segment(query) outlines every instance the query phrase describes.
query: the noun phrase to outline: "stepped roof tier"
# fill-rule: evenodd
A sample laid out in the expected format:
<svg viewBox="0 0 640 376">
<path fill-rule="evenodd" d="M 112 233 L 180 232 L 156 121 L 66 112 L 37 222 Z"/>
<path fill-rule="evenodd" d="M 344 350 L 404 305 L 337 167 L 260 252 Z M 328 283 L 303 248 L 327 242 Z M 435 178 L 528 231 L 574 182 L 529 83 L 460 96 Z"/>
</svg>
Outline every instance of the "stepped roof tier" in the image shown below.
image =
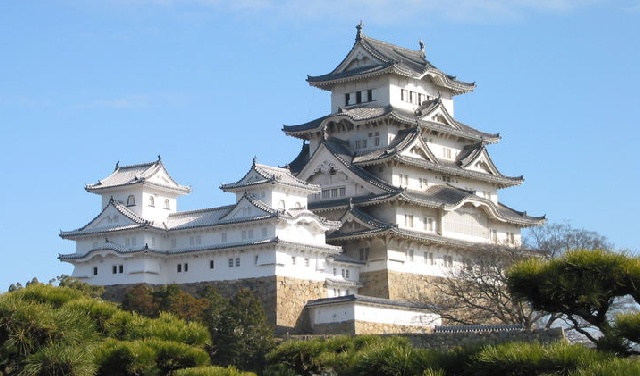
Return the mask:
<svg viewBox="0 0 640 376">
<path fill-rule="evenodd" d="M 314 214 L 309 210 L 302 208 L 279 209 L 277 210 L 270 207 L 260 200 L 250 194 L 245 193 L 242 199 L 235 204 L 218 208 L 204 209 L 176 213 L 169 216 L 167 226 L 167 230 L 183 230 L 211 226 L 215 226 L 252 221 L 257 221 L 272 218 L 278 218 L 294 223 L 300 221 L 305 221 L 314 220 L 326 230 L 336 229 L 340 226 L 339 222 L 327 220 Z M 256 209 L 254 214 L 250 216 L 245 216 L 239 215 L 239 209 L 247 207 L 247 204 Z"/>
<path fill-rule="evenodd" d="M 436 98 L 425 102 L 415 112 L 389 105 L 382 107 L 377 107 L 368 103 L 357 106 L 351 106 L 347 108 L 340 108 L 337 113 L 321 117 L 301 125 L 284 125 L 282 130 L 288 135 L 305 140 L 309 140 L 313 138 L 322 138 L 324 134 L 331 131 L 331 127 L 344 127 L 345 121 L 358 126 L 370 124 L 387 124 L 390 120 L 406 127 L 415 127 L 417 123 L 426 133 L 448 135 L 472 142 L 494 143 L 500 141 L 500 135 L 496 134 L 481 132 L 454 119 L 447 111 L 440 98 Z M 440 121 L 435 121 L 429 118 L 436 113 L 441 114 Z"/>
<path fill-rule="evenodd" d="M 320 145 L 328 150 L 347 167 L 355 173 L 372 183 L 388 191 L 392 191 L 396 188 L 363 168 L 393 161 L 452 176 L 459 176 L 495 184 L 501 188 L 518 185 L 525 181 L 522 176 L 514 177 L 506 176 L 501 174 L 487 153 L 484 142 L 468 145 L 455 161 L 440 160 L 436 158 L 420 135 L 424 133 L 423 127 L 415 126 L 399 132 L 391 143 L 386 148 L 355 152 L 351 149 L 347 142 L 333 137 L 323 140 Z M 311 157 L 309 147 L 305 144 L 300 153 L 288 166 L 293 173 L 299 174 L 309 161 Z M 425 158 L 413 157 L 404 152 L 414 148 L 419 148 Z M 482 163 L 485 172 L 476 171 L 469 168 L 477 162 Z"/>
<path fill-rule="evenodd" d="M 289 169 L 258 164 L 254 158 L 251 168 L 238 182 L 223 184 L 220 187 L 221 191 L 234 192 L 265 184 L 279 184 L 287 186 L 310 193 L 319 192 L 321 188 L 316 185 L 310 184 L 293 176 Z"/>
<path fill-rule="evenodd" d="M 109 202 L 97 216 L 84 226 L 78 229 L 70 231 L 60 231 L 59 236 L 64 239 L 71 239 L 78 236 L 103 233 L 106 234 L 120 231 L 124 231 L 153 226 L 153 222 L 144 219 L 136 214 L 120 202 L 111 198 Z M 113 219 L 118 218 L 118 220 Z"/>
<path fill-rule="evenodd" d="M 113 200 L 105 207 L 101 213 L 86 225 L 76 230 L 70 231 L 60 231 L 60 238 L 69 239 L 85 235 L 104 234 L 141 228 L 153 228 L 163 231 L 175 231 L 259 221 L 275 218 L 287 221 L 291 223 L 314 221 L 325 230 L 334 230 L 341 226 L 339 222 L 328 220 L 313 213 L 309 210 L 302 208 L 292 208 L 284 210 L 277 210 L 270 207 L 252 195 L 247 193 L 235 204 L 226 206 L 173 213 L 168 216 L 167 221 L 161 224 L 156 224 L 139 217 L 120 202 Z M 252 215 L 248 216 L 239 214 L 241 206 L 245 208 L 249 206 L 255 208 Z M 119 214 L 120 219 L 116 220 L 114 214 Z"/>
<path fill-rule="evenodd" d="M 160 190 L 173 192 L 179 194 L 186 194 L 190 192 L 191 188 L 177 183 L 168 173 L 161 161 L 160 156 L 156 161 L 149 163 L 126 166 L 121 166 L 117 163 L 114 170 L 110 175 L 94 184 L 88 184 L 84 187 L 86 191 L 100 194 L 106 191 L 112 190 L 127 189 L 135 185 L 139 185 L 148 186 Z"/>
<path fill-rule="evenodd" d="M 434 185 L 424 192 L 417 192 L 399 188 L 396 192 L 373 195 L 365 195 L 342 199 L 317 201 L 309 204 L 309 208 L 319 213 L 331 210 L 365 207 L 387 203 L 394 203 L 403 202 L 420 207 L 435 208 L 440 208 L 446 211 L 452 211 L 468 203 L 481 208 L 492 218 L 498 221 L 514 224 L 525 227 L 540 225 L 546 221 L 545 216 L 539 217 L 530 216 L 525 212 L 516 210 L 499 203 L 477 196 L 474 192 L 468 191 L 448 185 Z M 370 216 L 369 220 L 378 220 Z"/>
<path fill-rule="evenodd" d="M 478 249 L 484 247 L 495 247 L 495 244 L 487 243 L 480 243 L 445 237 L 436 233 L 429 233 L 421 232 L 399 227 L 394 224 L 386 222 L 375 217 L 360 209 L 354 198 L 353 202 L 347 204 L 346 210 L 341 219 L 343 223 L 354 221 L 358 223 L 360 227 L 356 229 L 348 229 L 345 227 L 326 236 L 328 241 L 336 242 L 377 237 L 382 235 L 402 238 L 466 249 Z M 519 225 L 526 226 L 523 222 L 526 220 L 529 226 L 541 224 L 545 221 L 544 217 L 539 218 L 527 217 L 525 213 L 521 213 L 502 206 L 500 208 L 506 211 L 510 211 L 512 215 L 520 217 Z"/>
<path fill-rule="evenodd" d="M 475 87 L 475 83 L 469 83 L 458 81 L 455 76 L 446 74 L 430 63 L 426 58 L 424 44 L 420 42 L 420 49 L 414 50 L 401 47 L 366 36 L 362 31 L 362 23 L 357 26 L 357 32 L 354 45 L 342 62 L 328 74 L 316 76 L 308 76 L 307 81 L 310 85 L 326 90 L 331 90 L 337 84 L 357 80 L 365 79 L 383 75 L 396 75 L 419 79 L 428 79 L 438 86 L 448 89 L 455 95 L 472 91 Z M 355 58 L 360 54 L 364 56 L 355 60 L 357 64 L 353 63 Z"/>
<path fill-rule="evenodd" d="M 59 254 L 58 259 L 62 261 L 67 260 L 74 260 L 78 261 L 88 259 L 96 252 L 111 251 L 120 255 L 131 254 L 142 254 L 149 255 L 166 256 L 195 253 L 205 253 L 213 251 L 220 251 L 238 249 L 242 249 L 248 251 L 262 247 L 276 245 L 282 247 L 311 251 L 331 255 L 336 255 L 340 253 L 342 248 L 338 246 L 324 245 L 318 245 L 289 241 L 284 240 L 274 237 L 275 238 L 261 239 L 251 241 L 228 243 L 222 243 L 177 249 L 169 250 L 159 250 L 151 248 L 146 244 L 142 247 L 130 248 L 117 244 L 106 239 L 105 243 L 85 253 Z"/>
</svg>

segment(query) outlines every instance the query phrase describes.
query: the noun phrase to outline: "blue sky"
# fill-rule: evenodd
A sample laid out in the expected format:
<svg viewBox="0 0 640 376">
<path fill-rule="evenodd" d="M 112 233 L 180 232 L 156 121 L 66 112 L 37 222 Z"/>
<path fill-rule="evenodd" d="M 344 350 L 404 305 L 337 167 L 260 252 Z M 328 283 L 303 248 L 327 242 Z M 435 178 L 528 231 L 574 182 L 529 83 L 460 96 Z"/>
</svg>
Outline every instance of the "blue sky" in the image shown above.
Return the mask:
<svg viewBox="0 0 640 376">
<path fill-rule="evenodd" d="M 473 93 L 456 97 L 456 118 L 478 129 L 502 134 L 501 142 L 490 147 L 490 154 L 504 175 L 525 175 L 524 185 L 501 190 L 501 202 L 535 216 L 546 214 L 550 222 L 569 221 L 573 226 L 600 232 L 614 242 L 617 248 L 640 251 L 638 228 L 640 170 L 635 159 L 640 115 L 640 0 L 370 0 L 366 1 L 222 0 L 29 0 L 1 2 L 0 9 L 0 158 L 2 210 L 0 216 L 1 253 L 0 292 L 14 282 L 25 282 L 35 276 L 42 281 L 73 270 L 57 260 L 58 253 L 73 253 L 75 244 L 58 238 L 59 231 L 80 228 L 100 212 L 100 197 L 83 191 L 84 186 L 108 175 L 119 160 L 121 165 L 154 161 L 158 154 L 177 182 L 192 186 L 192 193 L 179 201 L 179 209 L 186 210 L 230 204 L 234 196 L 218 191 L 219 184 L 238 180 L 248 169 L 254 156 L 263 164 L 284 165 L 296 156 L 302 143 L 281 133 L 282 124 L 301 124 L 329 112 L 329 94 L 307 85 L 305 76 L 329 73 L 352 47 L 356 24 L 362 19 L 366 35 L 417 50 L 419 40 L 424 40 L 428 59 L 443 71 L 479 85 Z"/>
</svg>

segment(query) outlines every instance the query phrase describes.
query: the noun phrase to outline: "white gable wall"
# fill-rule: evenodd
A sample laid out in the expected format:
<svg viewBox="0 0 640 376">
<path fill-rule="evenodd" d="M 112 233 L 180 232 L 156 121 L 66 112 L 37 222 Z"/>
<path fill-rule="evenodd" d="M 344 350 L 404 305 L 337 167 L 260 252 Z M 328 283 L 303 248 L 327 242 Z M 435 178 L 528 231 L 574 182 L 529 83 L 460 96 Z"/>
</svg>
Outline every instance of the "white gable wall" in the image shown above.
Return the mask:
<svg viewBox="0 0 640 376">
<path fill-rule="evenodd" d="M 400 307 L 396 308 L 372 305 L 355 301 L 343 302 L 309 307 L 310 316 L 312 325 L 328 324 L 349 321 L 361 321 L 373 323 L 397 325 L 406 325 L 430 327 L 437 325 L 441 325 L 441 321 L 438 315 L 420 310 Z"/>
</svg>

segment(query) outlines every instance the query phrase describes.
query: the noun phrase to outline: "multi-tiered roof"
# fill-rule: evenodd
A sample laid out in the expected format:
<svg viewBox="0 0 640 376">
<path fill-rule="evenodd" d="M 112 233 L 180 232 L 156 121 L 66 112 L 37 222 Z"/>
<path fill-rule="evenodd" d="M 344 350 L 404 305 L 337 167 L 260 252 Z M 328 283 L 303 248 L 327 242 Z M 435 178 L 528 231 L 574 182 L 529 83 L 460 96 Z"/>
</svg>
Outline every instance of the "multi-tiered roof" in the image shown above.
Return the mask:
<svg viewBox="0 0 640 376">
<path fill-rule="evenodd" d="M 522 176 L 508 176 L 501 173 L 487 152 L 487 145 L 500 141 L 499 134 L 482 132 L 455 119 L 450 111 L 452 103 L 446 105 L 440 93 L 445 93 L 450 103 L 455 95 L 472 91 L 476 84 L 463 82 L 442 72 L 427 60 L 422 41 L 419 50 L 410 50 L 365 36 L 359 24 L 354 46 L 344 59 L 329 74 L 307 77 L 311 86 L 330 91 L 337 97 L 346 86 L 363 88 L 381 76 L 397 77 L 430 85 L 438 92 L 412 107 L 393 105 L 392 101 L 369 100 L 354 104 L 346 103 L 330 114 L 300 125 L 284 125 L 283 130 L 286 134 L 305 141 L 301 152 L 288 166 L 299 178 L 308 179 L 323 161 L 330 160 L 334 167 L 348 171 L 349 175 L 369 184 L 367 192 L 338 198 L 324 198 L 310 202 L 309 207 L 319 213 L 340 210 L 346 211 L 341 221 L 356 221 L 360 226 L 343 228 L 327 237 L 333 240 L 345 240 L 391 233 L 401 237 L 417 237 L 430 243 L 452 242 L 465 247 L 473 244 L 466 241 L 445 238 L 440 234 L 426 234 L 400 228 L 394 223 L 377 218 L 367 208 L 378 205 L 403 203 L 410 206 L 438 209 L 448 212 L 467 204 L 483 210 L 487 218 L 521 228 L 540 224 L 545 221 L 545 217 L 533 217 L 503 205 L 495 199 L 484 197 L 460 184 L 455 184 L 455 179 L 491 186 L 495 190 L 521 184 L 524 180 Z M 420 176 L 439 177 L 440 183 L 420 190 L 394 184 L 376 171 L 387 166 L 403 166 L 420 170 Z M 357 148 L 349 137 L 349 133 L 378 131 L 389 132 L 389 140 L 367 148 Z M 434 153 L 433 147 L 440 147 L 432 138 L 451 140 L 464 145 L 454 158 L 443 158 Z"/>
<path fill-rule="evenodd" d="M 425 59 L 424 43 L 420 42 L 420 50 L 411 50 L 368 37 L 362 31 L 362 23 L 357 26 L 357 32 L 354 47 L 338 66 L 328 74 L 316 76 L 307 76 L 309 84 L 324 90 L 331 90 L 335 84 L 364 79 L 382 75 L 394 75 L 410 77 L 420 77 L 428 76 L 438 85 L 449 89 L 456 94 L 470 92 L 475 88 L 475 84 L 458 81 L 455 76 L 445 74 Z M 364 62 L 356 67 L 348 67 L 354 62 L 350 58 L 352 53 L 357 47 L 361 47 L 375 58 Z"/>
</svg>

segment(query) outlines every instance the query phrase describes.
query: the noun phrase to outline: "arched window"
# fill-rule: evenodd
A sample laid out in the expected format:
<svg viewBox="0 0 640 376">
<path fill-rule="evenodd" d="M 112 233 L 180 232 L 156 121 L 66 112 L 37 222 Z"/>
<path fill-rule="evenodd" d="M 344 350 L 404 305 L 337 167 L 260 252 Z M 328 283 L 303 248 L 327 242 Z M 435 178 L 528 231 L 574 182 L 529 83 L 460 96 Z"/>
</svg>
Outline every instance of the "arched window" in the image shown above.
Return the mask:
<svg viewBox="0 0 640 376">
<path fill-rule="evenodd" d="M 278 206 L 279 209 L 282 210 L 286 209 L 286 205 L 284 200 L 280 200 Z"/>
<path fill-rule="evenodd" d="M 129 195 L 127 198 L 127 206 L 135 206 L 135 196 L 133 195 Z"/>
<path fill-rule="evenodd" d="M 170 203 L 169 199 L 165 199 L 164 202 L 164 209 L 170 209 Z"/>
<path fill-rule="evenodd" d="M 154 205 L 155 203 L 154 198 L 153 196 L 149 196 L 148 203 L 148 204 L 150 207 L 154 207 L 156 205 Z"/>
<path fill-rule="evenodd" d="M 300 202 L 295 202 L 295 208 L 301 208 L 302 206 Z"/>
</svg>

